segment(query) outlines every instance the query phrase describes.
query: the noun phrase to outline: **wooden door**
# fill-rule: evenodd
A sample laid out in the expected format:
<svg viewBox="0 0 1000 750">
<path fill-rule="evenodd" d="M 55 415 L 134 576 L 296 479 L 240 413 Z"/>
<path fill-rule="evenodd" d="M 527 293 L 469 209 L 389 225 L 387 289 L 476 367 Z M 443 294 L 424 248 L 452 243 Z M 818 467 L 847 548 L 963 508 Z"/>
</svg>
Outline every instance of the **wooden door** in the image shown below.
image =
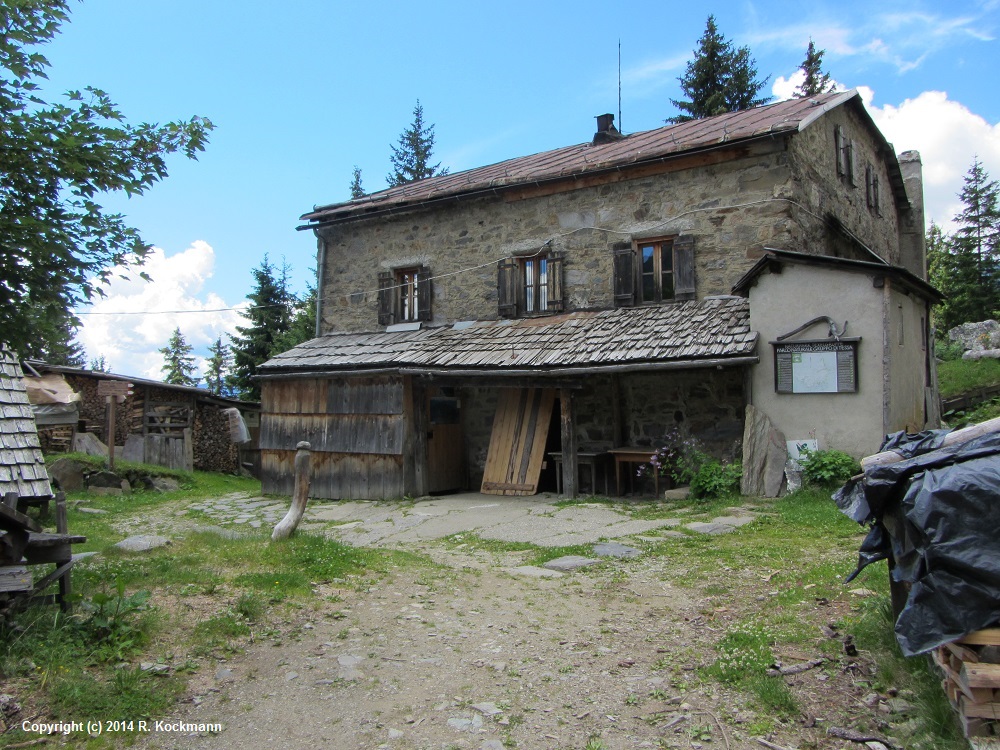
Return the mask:
<svg viewBox="0 0 1000 750">
<path fill-rule="evenodd" d="M 430 493 L 462 489 L 464 482 L 464 466 L 463 462 L 464 446 L 462 436 L 460 402 L 457 397 L 438 395 L 432 391 L 428 398 L 428 427 L 427 438 L 428 489 Z"/>
<path fill-rule="evenodd" d="M 544 456 L 546 440 L 556 393 L 553 389 L 529 388 L 525 389 L 501 389 L 493 427 L 481 491 L 488 494 L 507 495 L 531 495 L 536 493 Z"/>
</svg>

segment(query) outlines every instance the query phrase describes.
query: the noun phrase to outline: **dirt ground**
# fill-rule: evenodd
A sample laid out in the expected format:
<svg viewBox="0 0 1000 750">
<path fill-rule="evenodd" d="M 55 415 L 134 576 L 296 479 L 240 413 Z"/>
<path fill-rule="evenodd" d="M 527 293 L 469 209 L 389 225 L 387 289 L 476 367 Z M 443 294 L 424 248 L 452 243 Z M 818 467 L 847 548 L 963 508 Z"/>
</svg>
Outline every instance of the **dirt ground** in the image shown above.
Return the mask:
<svg viewBox="0 0 1000 750">
<path fill-rule="evenodd" d="M 803 711 L 798 717 L 778 719 L 763 714 L 751 697 L 734 692 L 698 672 L 717 658 L 714 646 L 730 622 L 768 605 L 773 585 L 756 570 L 721 570 L 720 576 L 741 589 L 740 601 L 725 608 L 703 589 L 672 584 L 685 561 L 663 557 L 606 560 L 597 565 L 552 577 L 514 573 L 526 553 L 492 553 L 430 541 L 409 546 L 440 565 L 402 567 L 366 589 L 336 583 L 319 586 L 316 606 L 281 624 L 281 633 L 258 638 L 243 654 L 199 669 L 188 695 L 168 721 L 221 725 L 222 732 L 185 731 L 151 733 L 141 740 L 142 747 L 243 749 L 263 747 L 415 750 L 419 748 L 623 750 L 627 748 L 835 749 L 867 746 L 828 735 L 829 727 L 886 728 L 867 681 L 873 667 L 862 654 L 850 656 L 838 642 L 835 656 L 815 667 L 784 678 Z M 834 601 L 820 600 L 803 610 L 816 639 L 776 652 L 782 665 L 800 664 L 819 657 L 836 635 L 827 627 L 848 613 L 850 593 Z"/>
</svg>

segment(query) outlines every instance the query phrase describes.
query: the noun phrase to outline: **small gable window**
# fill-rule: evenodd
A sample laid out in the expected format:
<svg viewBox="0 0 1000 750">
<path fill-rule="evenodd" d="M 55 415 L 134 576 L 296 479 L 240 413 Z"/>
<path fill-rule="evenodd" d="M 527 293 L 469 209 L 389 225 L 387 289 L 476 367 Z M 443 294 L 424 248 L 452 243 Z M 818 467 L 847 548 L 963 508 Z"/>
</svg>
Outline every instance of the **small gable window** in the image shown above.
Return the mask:
<svg viewBox="0 0 1000 750">
<path fill-rule="evenodd" d="M 869 164 L 866 167 L 866 200 L 867 206 L 870 212 L 876 215 L 881 215 L 880 196 L 880 186 L 878 173 L 873 165 Z"/>
<path fill-rule="evenodd" d="M 675 237 L 645 239 L 629 243 L 619 243 L 613 246 L 614 264 L 615 305 L 619 307 L 641 304 L 654 304 L 674 300 L 689 300 L 695 298 L 694 241 L 692 236 L 682 235 Z"/>
<path fill-rule="evenodd" d="M 853 142 L 846 134 L 843 127 L 837 125 L 834 130 L 837 166 L 837 175 L 852 186 L 856 186 L 855 173 L 855 159 L 854 146 Z"/>
<path fill-rule="evenodd" d="M 431 320 L 431 291 L 430 270 L 425 266 L 402 268 L 381 272 L 379 276 L 378 323 L 386 326 L 401 323 Z"/>
<path fill-rule="evenodd" d="M 505 259 L 498 264 L 498 313 L 501 318 L 512 318 L 558 312 L 564 310 L 562 280 L 563 257 L 561 253 L 551 253 Z"/>
</svg>

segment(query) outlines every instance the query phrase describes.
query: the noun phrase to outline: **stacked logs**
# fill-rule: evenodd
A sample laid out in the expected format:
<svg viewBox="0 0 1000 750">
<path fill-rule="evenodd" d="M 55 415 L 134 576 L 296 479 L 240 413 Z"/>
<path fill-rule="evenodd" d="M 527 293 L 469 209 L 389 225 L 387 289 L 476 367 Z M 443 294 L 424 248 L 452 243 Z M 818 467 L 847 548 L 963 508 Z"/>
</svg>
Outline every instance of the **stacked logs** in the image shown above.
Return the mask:
<svg viewBox="0 0 1000 750">
<path fill-rule="evenodd" d="M 975 738 L 991 738 L 1000 736 L 1000 627 L 973 632 L 955 642 L 937 648 L 933 653 L 934 661 L 944 674 L 942 685 L 952 705 L 956 710 L 966 737 L 975 744 Z"/>
</svg>

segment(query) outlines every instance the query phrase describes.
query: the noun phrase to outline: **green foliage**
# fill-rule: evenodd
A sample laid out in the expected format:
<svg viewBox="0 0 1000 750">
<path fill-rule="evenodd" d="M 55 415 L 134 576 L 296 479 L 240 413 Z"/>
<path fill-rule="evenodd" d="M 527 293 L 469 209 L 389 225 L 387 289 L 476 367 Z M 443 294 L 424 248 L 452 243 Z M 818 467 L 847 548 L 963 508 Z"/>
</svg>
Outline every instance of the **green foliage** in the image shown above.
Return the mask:
<svg viewBox="0 0 1000 750">
<path fill-rule="evenodd" d="M 755 623 L 739 623 L 732 627 L 722 638 L 716 647 L 720 657 L 705 670 L 707 674 L 723 683 L 750 692 L 763 707 L 782 715 L 792 715 L 797 709 L 797 705 L 787 686 L 781 678 L 768 676 L 766 671 L 775 663 L 771 647 L 774 637 L 765 627 Z"/>
<path fill-rule="evenodd" d="M 130 125 L 108 95 L 96 87 L 66 93 L 66 102 L 50 103 L 42 97 L 39 85 L 47 76 L 48 61 L 35 48 L 52 40 L 69 17 L 67 0 L 0 0 L 4 31 L 0 41 L 0 152 L 4 153 L 0 165 L 0 280 L 0 329 L 6 342 L 19 352 L 46 338 L 45 331 L 70 322 L 65 311 L 102 293 L 118 265 L 140 265 L 150 250 L 136 229 L 127 224 L 123 215 L 106 212 L 98 201 L 101 194 L 118 192 L 138 196 L 167 175 L 166 156 L 179 151 L 191 158 L 204 149 L 213 123 L 200 117 L 159 125 Z"/>
<path fill-rule="evenodd" d="M 732 42 L 724 38 L 717 28 L 714 15 L 709 15 L 704 33 L 694 51 L 694 59 L 689 62 L 684 75 L 678 79 L 687 100 L 670 100 L 683 113 L 668 119 L 668 123 L 677 123 L 747 109 L 767 103 L 769 98 L 759 98 L 758 94 L 770 78 L 758 81 L 756 65 L 747 47 L 734 48 Z"/>
<path fill-rule="evenodd" d="M 860 465 L 853 457 L 839 450 L 810 450 L 806 448 L 801 448 L 798 462 L 802 468 L 804 478 L 809 482 L 819 485 L 827 485 L 843 483 L 851 477 L 860 472 Z"/>
<path fill-rule="evenodd" d="M 413 112 L 414 118 L 413 123 L 400 135 L 398 146 L 391 146 L 392 153 L 390 158 L 394 170 L 386 178 L 389 187 L 393 187 L 426 178 L 448 174 L 448 169 L 440 169 L 440 163 L 431 165 L 435 137 L 434 132 L 434 125 L 424 125 L 423 110 L 418 99 Z M 360 188 L 360 171 L 357 172 L 359 190 Z"/>
<path fill-rule="evenodd" d="M 74 340 L 79 320 L 60 303 L 38 303 L 30 305 L 25 312 L 32 318 L 31 328 L 32 336 L 19 347 L 18 354 L 23 359 L 36 359 L 55 365 L 82 367 L 86 365 L 86 356 L 82 345 Z"/>
<path fill-rule="evenodd" d="M 209 348 L 210 355 L 207 364 L 205 378 L 206 387 L 211 393 L 221 396 L 228 396 L 232 394 L 227 380 L 227 376 L 232 366 L 232 354 L 230 348 L 224 345 L 220 336 Z"/>
<path fill-rule="evenodd" d="M 356 164 L 353 169 L 352 178 L 350 189 L 351 199 L 356 199 L 364 197 L 366 194 L 362 185 L 362 175 L 361 170 Z"/>
<path fill-rule="evenodd" d="M 160 369 L 164 374 L 164 382 L 176 385 L 196 386 L 200 379 L 191 374 L 195 371 L 194 358 L 191 354 L 194 348 L 186 342 L 178 327 L 173 332 L 166 346 L 158 350 L 164 357 L 164 364 Z"/>
<path fill-rule="evenodd" d="M 76 616 L 81 618 L 81 627 L 86 639 L 99 645 L 97 652 L 102 653 L 104 661 L 121 660 L 137 652 L 148 641 L 148 630 L 140 616 L 148 610 L 149 591 L 139 591 L 126 596 L 124 579 L 118 579 L 114 594 L 99 590 L 89 599 L 81 598 L 78 605 L 79 612 Z"/>
<path fill-rule="evenodd" d="M 110 369 L 103 354 L 91 359 L 88 366 L 88 369 L 94 372 L 110 373 Z"/>
<path fill-rule="evenodd" d="M 231 336 L 233 359 L 232 372 L 229 381 L 238 398 L 250 401 L 260 401 L 260 384 L 254 380 L 258 366 L 281 351 L 276 342 L 289 330 L 295 298 L 289 289 L 288 275 L 291 269 L 284 261 L 280 268 L 273 267 L 266 254 L 259 267 L 253 270 L 254 288 L 247 298 L 251 305 L 241 314 L 247 321 L 247 326 L 237 326 L 237 336 Z"/>
<path fill-rule="evenodd" d="M 800 98 L 811 97 L 830 92 L 835 90 L 835 85 L 831 81 L 830 75 L 822 71 L 822 60 L 826 50 L 816 50 L 813 40 L 810 38 L 807 49 L 807 54 L 800 68 L 806 74 L 803 82 L 796 90 L 794 96 Z"/>
<path fill-rule="evenodd" d="M 708 459 L 701 464 L 690 483 L 691 496 L 697 499 L 713 499 L 738 494 L 742 475 L 742 468 L 740 463 L 724 463 L 716 459 Z"/>
<path fill-rule="evenodd" d="M 946 398 L 1000 384 L 1000 360 L 984 358 L 979 360 L 967 360 L 957 359 L 939 362 L 937 366 L 940 395 Z"/>
<path fill-rule="evenodd" d="M 287 351 L 304 342 L 316 338 L 317 287 L 313 284 L 308 285 L 306 297 L 294 300 L 292 307 L 292 316 L 287 330 L 275 339 L 275 353 Z"/>
</svg>

